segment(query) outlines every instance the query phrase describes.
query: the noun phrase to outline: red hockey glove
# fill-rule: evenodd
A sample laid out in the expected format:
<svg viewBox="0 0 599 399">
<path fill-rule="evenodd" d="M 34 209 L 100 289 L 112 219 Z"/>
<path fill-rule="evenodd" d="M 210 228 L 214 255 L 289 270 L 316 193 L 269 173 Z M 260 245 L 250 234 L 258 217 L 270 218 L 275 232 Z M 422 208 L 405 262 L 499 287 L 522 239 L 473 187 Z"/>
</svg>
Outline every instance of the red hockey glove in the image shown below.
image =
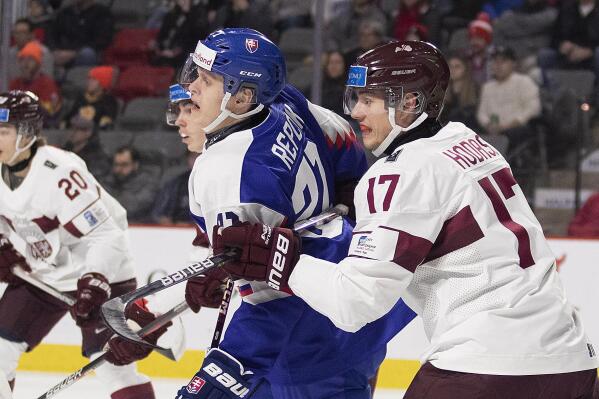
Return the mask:
<svg viewBox="0 0 599 399">
<path fill-rule="evenodd" d="M 17 284 L 20 280 L 12 272 L 12 267 L 21 266 L 26 272 L 32 272 L 24 257 L 19 252 L 15 250 L 12 244 L 7 238 L 0 234 L 0 282 L 11 284 Z"/>
<path fill-rule="evenodd" d="M 220 306 L 224 293 L 224 286 L 229 276 L 225 270 L 219 268 L 208 271 L 205 275 L 189 279 L 186 286 L 185 297 L 187 303 L 194 313 L 197 313 L 201 307 L 216 308 Z"/>
<path fill-rule="evenodd" d="M 109 299 L 111 291 L 110 286 L 106 277 L 99 273 L 86 273 L 77 281 L 76 303 L 72 306 L 70 311 L 72 316 L 75 320 L 77 325 L 81 327 L 89 327 L 94 325 L 100 320 L 100 308 L 103 303 Z"/>
<path fill-rule="evenodd" d="M 288 279 L 299 258 L 301 250 L 301 240 L 298 234 L 292 230 L 284 228 L 272 227 L 261 224 L 250 224 L 246 222 L 240 225 L 226 228 L 220 231 L 216 226 L 213 231 L 213 243 L 215 254 L 222 252 L 225 247 L 237 247 L 243 249 L 239 260 L 226 263 L 223 268 L 234 277 L 249 280 L 267 281 L 268 285 L 277 290 L 288 288 Z"/>
<path fill-rule="evenodd" d="M 152 352 L 152 348 L 138 344 L 117 336 L 109 340 L 108 345 L 110 350 L 106 356 L 107 361 L 115 365 L 120 366 L 126 365 L 145 358 Z M 147 309 L 145 300 L 141 299 L 136 301 L 125 310 L 125 318 L 132 320 L 138 324 L 140 328 L 145 326 L 156 319 L 155 315 Z M 144 337 L 145 340 L 154 345 L 156 344 L 159 337 L 163 335 L 172 324 L 172 322 L 168 322 L 164 326 Z"/>
</svg>

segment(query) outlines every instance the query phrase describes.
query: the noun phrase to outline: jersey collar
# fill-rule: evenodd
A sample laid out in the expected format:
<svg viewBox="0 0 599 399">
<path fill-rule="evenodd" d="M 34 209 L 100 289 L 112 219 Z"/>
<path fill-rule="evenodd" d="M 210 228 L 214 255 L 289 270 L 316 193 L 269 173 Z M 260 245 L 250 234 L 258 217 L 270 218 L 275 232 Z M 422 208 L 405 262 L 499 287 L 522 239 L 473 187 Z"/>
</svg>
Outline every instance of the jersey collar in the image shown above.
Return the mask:
<svg viewBox="0 0 599 399">
<path fill-rule="evenodd" d="M 264 109 L 258 113 L 247 118 L 238 123 L 215 131 L 206 135 L 206 141 L 205 148 L 208 149 L 212 145 L 224 139 L 231 134 L 237 132 L 254 128 L 260 124 L 265 120 L 269 113 L 268 107 Z"/>
<path fill-rule="evenodd" d="M 384 152 L 385 155 L 390 155 L 400 146 L 419 139 L 425 138 L 429 138 L 433 136 L 443 127 L 439 121 L 434 119 L 427 119 L 418 126 L 399 136 L 388 146 Z"/>
</svg>

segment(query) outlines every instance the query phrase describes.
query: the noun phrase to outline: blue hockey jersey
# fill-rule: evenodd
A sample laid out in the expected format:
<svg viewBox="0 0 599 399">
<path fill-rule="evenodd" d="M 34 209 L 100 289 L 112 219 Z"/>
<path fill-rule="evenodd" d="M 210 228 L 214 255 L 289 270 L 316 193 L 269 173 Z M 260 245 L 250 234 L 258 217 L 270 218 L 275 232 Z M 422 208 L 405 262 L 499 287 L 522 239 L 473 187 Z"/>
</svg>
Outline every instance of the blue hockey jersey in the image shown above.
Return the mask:
<svg viewBox="0 0 599 399">
<path fill-rule="evenodd" d="M 292 86 L 288 86 L 269 107 L 267 116 L 255 127 L 238 131 L 210 144 L 196 161 L 189 182 L 190 210 L 199 227 L 210 235 L 214 225 L 226 226 L 243 221 L 264 223 L 276 226 L 292 226 L 295 222 L 318 214 L 335 204 L 335 183 L 359 179 L 367 168 L 365 155 L 347 121 L 330 111 L 311 103 Z M 364 373 L 373 375 L 385 355 L 386 343 L 416 316 L 401 300 L 390 313 L 354 334 L 340 331 L 326 318 L 289 293 L 273 290 L 264 282 L 238 280 L 236 285 L 244 301 L 233 316 L 220 347 L 235 357 L 258 377 L 263 377 L 275 384 L 300 384 L 337 375 L 358 364 L 365 364 Z M 338 218 L 322 227 L 302 234 L 302 251 L 316 257 L 336 262 L 345 257 L 350 244 L 352 227 L 346 218 Z"/>
</svg>

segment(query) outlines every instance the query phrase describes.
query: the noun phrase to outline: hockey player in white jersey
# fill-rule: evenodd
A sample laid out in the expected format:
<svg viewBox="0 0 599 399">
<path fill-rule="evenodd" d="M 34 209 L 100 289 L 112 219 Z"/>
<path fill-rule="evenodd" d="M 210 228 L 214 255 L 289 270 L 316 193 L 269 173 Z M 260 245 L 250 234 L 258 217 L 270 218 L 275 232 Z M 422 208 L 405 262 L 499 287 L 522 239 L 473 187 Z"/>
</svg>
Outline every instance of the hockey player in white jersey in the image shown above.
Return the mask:
<svg viewBox="0 0 599 399">
<path fill-rule="evenodd" d="M 82 354 L 91 358 L 99 356 L 112 333 L 100 322 L 100 305 L 109 298 L 121 295 L 135 288 L 134 270 L 128 247 L 126 210 L 103 189 L 89 172 L 84 162 L 74 154 L 46 145 L 41 134 L 41 107 L 36 95 L 30 92 L 11 91 L 0 94 L 0 282 L 9 283 L 0 299 L 0 376 L 5 375 L 12 387 L 19 358 L 24 352 L 33 350 L 66 313 L 70 312 L 82 333 Z M 129 345 L 116 342 L 116 352 L 108 356 L 109 362 L 96 370 L 97 376 L 113 399 L 143 399 L 155 397 L 148 377 L 137 373 L 135 364 L 116 366 L 123 363 L 122 349 L 129 350 Z M 71 307 L 16 277 L 12 271 L 18 265 L 43 282 L 74 297 L 76 303 Z M 147 324 L 154 316 L 135 305 L 136 314 L 128 313 L 136 320 Z"/>
<path fill-rule="evenodd" d="M 461 123 L 438 124 L 450 72 L 442 53 L 426 42 L 410 41 L 384 44 L 360 56 L 350 69 L 345 100 L 346 109 L 360 123 L 365 145 L 377 155 L 387 155 L 375 163 L 361 179 L 355 191 L 357 222 L 348 255 L 338 265 L 298 253 L 294 235 L 284 228 L 273 228 L 268 241 L 256 233 L 266 227 L 259 225 L 226 228 L 212 239 L 218 245 L 242 247 L 246 261 L 228 264 L 224 268 L 236 277 L 270 281 L 281 289 L 289 289 L 344 330 L 357 331 L 387 313 L 400 297 L 422 317 L 430 345 L 422 358 L 423 365 L 403 398 L 432 398 L 589 399 L 599 397 L 597 377 L 597 354 L 586 336 L 578 311 L 567 300 L 556 270 L 555 261 L 540 226 L 504 158 L 478 135 Z"/>
</svg>

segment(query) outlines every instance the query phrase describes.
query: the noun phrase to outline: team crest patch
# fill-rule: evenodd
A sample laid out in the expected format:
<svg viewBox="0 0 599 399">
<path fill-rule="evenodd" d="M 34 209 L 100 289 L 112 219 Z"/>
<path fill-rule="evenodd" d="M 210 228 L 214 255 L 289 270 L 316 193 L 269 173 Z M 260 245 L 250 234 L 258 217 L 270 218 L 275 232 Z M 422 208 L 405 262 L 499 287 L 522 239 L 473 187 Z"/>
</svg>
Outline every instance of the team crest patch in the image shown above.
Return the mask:
<svg viewBox="0 0 599 399">
<path fill-rule="evenodd" d="M 194 376 L 194 377 L 187 386 L 186 388 L 188 392 L 194 394 L 199 392 L 205 384 L 205 380 L 197 376 Z"/>
<path fill-rule="evenodd" d="M 44 167 L 45 166 L 51 169 L 54 169 L 58 166 L 52 162 L 48 160 L 47 159 L 44 163 Z"/>
<path fill-rule="evenodd" d="M 50 244 L 47 240 L 43 240 L 32 243 L 31 245 L 32 255 L 33 253 L 35 259 L 43 258 L 44 259 L 50 257 L 52 254 L 52 248 Z"/>
<path fill-rule="evenodd" d="M 245 42 L 245 46 L 248 52 L 252 53 L 256 52 L 259 46 L 258 41 L 259 40 L 254 39 L 246 38 Z"/>
</svg>

